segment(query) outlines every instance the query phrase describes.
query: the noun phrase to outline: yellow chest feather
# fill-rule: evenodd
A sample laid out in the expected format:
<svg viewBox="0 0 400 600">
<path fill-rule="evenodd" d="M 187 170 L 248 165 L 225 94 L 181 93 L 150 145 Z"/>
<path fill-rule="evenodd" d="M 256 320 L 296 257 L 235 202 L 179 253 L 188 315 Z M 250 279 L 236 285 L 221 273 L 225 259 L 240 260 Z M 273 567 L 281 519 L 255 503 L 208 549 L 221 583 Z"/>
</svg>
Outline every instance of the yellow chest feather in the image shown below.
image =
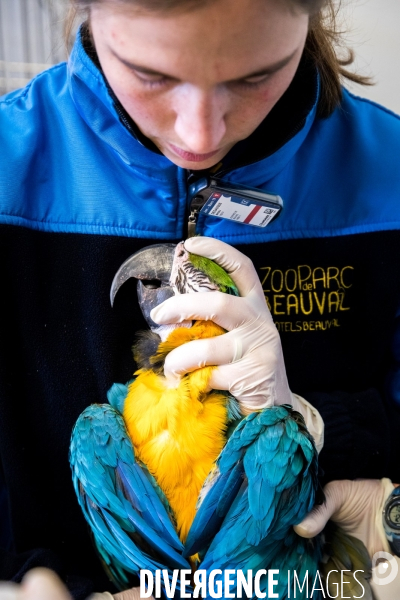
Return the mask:
<svg viewBox="0 0 400 600">
<path fill-rule="evenodd" d="M 164 492 L 174 513 L 180 538 L 185 541 L 195 514 L 196 503 L 202 486 L 214 463 L 226 441 L 225 434 L 227 423 L 226 395 L 216 391 L 207 392 L 210 373 L 214 367 L 206 367 L 197 370 L 184 377 L 177 388 L 168 388 L 164 378 L 151 371 L 143 370 L 138 371 L 135 381 L 130 385 L 124 408 L 123 416 L 135 450 L 136 457 L 144 462 Z M 219 335 L 225 331 L 210 322 L 197 322 L 191 329 L 179 328 L 172 333 L 164 344 L 160 344 L 159 352 L 168 352 L 173 348 L 192 339 Z"/>
</svg>

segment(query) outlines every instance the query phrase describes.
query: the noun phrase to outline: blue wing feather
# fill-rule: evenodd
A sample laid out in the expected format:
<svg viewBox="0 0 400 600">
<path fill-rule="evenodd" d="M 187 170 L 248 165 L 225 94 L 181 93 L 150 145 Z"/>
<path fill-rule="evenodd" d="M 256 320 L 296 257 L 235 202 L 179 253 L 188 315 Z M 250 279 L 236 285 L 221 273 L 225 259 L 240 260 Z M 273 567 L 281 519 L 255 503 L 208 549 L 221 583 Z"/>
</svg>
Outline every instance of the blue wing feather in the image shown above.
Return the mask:
<svg viewBox="0 0 400 600">
<path fill-rule="evenodd" d="M 205 497 L 204 501 L 201 505 L 201 511 L 198 511 L 195 519 L 192 524 L 185 545 L 184 556 L 191 556 L 197 552 L 196 548 L 200 548 L 204 551 L 208 547 L 223 521 L 243 482 L 244 470 L 242 461 L 235 464 L 231 471 L 221 475 L 218 467 L 209 477 L 205 484 L 206 487 L 211 482 L 216 479 L 216 483 L 211 487 L 209 492 Z"/>
<path fill-rule="evenodd" d="M 210 489 L 200 504 L 185 547 L 185 554 L 199 552 L 205 556 L 201 566 L 208 573 L 214 569 L 241 571 L 278 568 L 303 571 L 306 564 L 310 573 L 316 573 L 320 554 L 320 544 L 297 537 L 292 526 L 302 520 L 314 503 L 317 480 L 317 453 L 312 439 L 309 435 L 301 416 L 288 406 L 268 408 L 260 413 L 254 413 L 239 423 L 217 461 L 215 474 Z M 223 509 L 217 516 L 218 498 L 224 496 L 228 481 L 233 495 L 225 494 L 229 501 L 223 504 Z M 287 590 L 287 573 L 278 586 L 279 598 L 286 598 Z M 267 578 L 261 584 L 261 591 L 267 591 Z"/>
<path fill-rule="evenodd" d="M 317 453 L 300 416 L 289 407 L 278 407 L 249 415 L 239 423 L 229 439 L 204 487 L 197 513 L 186 542 L 184 557 L 199 552 L 204 558 L 201 568 L 209 572 L 214 569 L 253 570 L 284 567 L 299 572 L 316 571 L 319 547 L 297 537 L 292 528 L 312 508 L 317 480 Z M 120 413 L 109 405 L 93 405 L 84 411 L 78 420 L 72 435 L 70 457 L 75 489 L 84 514 L 91 527 L 99 554 L 119 589 L 125 589 L 141 569 L 168 569 L 171 580 L 173 569 L 191 569 L 182 554 L 183 548 L 174 528 L 167 499 L 145 467 L 137 462 Z M 109 396 L 115 406 L 121 409 L 127 387 L 114 385 Z M 286 586 L 279 587 L 280 598 L 285 598 Z M 267 578 L 261 581 L 261 590 L 266 592 Z"/>
<path fill-rule="evenodd" d="M 128 387 L 130 382 L 126 383 L 128 384 L 114 383 L 107 393 L 107 399 L 111 406 L 122 415 L 126 397 L 128 393 Z"/>
<path fill-rule="evenodd" d="M 91 405 L 80 416 L 73 430 L 70 448 L 70 462 L 73 474 L 74 487 L 83 513 L 91 528 L 97 549 L 117 587 L 124 589 L 129 586 L 133 575 L 138 575 L 141 569 L 168 569 L 171 578 L 173 569 L 190 569 L 190 565 L 182 555 L 183 546 L 178 537 L 166 506 L 168 502 L 160 489 L 156 489 L 156 483 L 135 459 L 133 447 L 126 431 L 121 414 L 110 405 Z M 114 405 L 122 406 L 123 386 L 112 387 Z"/>
</svg>

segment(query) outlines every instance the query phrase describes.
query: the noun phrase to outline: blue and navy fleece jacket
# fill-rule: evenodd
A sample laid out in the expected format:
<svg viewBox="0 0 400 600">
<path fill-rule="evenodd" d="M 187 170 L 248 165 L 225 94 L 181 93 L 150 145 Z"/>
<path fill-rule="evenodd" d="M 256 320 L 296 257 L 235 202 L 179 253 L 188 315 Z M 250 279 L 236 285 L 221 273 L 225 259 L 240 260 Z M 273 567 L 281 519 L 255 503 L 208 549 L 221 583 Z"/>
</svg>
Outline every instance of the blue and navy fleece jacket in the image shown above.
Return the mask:
<svg viewBox="0 0 400 600">
<path fill-rule="evenodd" d="M 68 461 L 69 438 L 77 417 L 88 404 L 106 402 L 106 392 L 113 382 L 129 381 L 135 368 L 130 350 L 136 331 L 147 328 L 137 304 L 134 281 L 128 282 L 119 293 L 113 310 L 109 304 L 109 289 L 116 270 L 128 256 L 147 244 L 185 239 L 188 214 L 188 181 L 200 175 L 175 166 L 142 137 L 109 88 L 89 47 L 79 35 L 68 64 L 61 64 L 39 75 L 24 89 L 10 94 L 0 100 L 0 267 L 3 281 L 0 326 L 0 446 L 2 490 L 1 502 L 8 502 L 12 535 L 9 548 L 0 551 L 0 578 L 18 580 L 32 566 L 45 565 L 59 572 L 77 600 L 85 598 L 92 590 L 112 589 L 104 576 L 74 495 Z M 324 479 L 388 476 L 400 483 L 400 209 L 400 118 L 383 108 L 344 91 L 342 103 L 328 119 L 318 118 L 318 76 L 313 65 L 304 58 L 290 88 L 255 133 L 233 149 L 216 171 L 227 180 L 274 192 L 283 198 L 284 210 L 265 230 L 211 217 L 200 217 L 196 232 L 232 243 L 253 260 L 282 340 L 290 387 L 317 407 L 325 421 L 326 433 L 321 459 Z"/>
</svg>

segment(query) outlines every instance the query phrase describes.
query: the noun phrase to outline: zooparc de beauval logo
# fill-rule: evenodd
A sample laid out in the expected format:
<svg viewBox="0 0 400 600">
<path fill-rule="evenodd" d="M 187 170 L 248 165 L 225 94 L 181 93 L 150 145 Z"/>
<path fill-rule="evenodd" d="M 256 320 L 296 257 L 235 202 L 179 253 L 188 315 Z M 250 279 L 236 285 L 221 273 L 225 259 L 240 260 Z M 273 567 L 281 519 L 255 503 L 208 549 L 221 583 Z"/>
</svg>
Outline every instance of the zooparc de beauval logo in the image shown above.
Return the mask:
<svg viewBox="0 0 400 600">
<path fill-rule="evenodd" d="M 173 598 L 178 590 L 181 598 L 256 598 L 280 599 L 283 591 L 288 599 L 322 598 L 352 598 L 364 598 L 366 590 L 364 586 L 356 576 L 363 580 L 364 571 L 360 570 L 352 572 L 353 582 L 347 580 L 349 570 L 340 571 L 334 570 L 325 575 L 325 586 L 318 570 L 314 576 L 309 575 L 308 570 L 300 576 L 296 571 L 272 569 L 268 570 L 262 569 L 255 572 L 253 577 L 253 571 L 215 569 L 210 571 L 199 569 L 193 573 L 189 570 L 174 570 L 171 577 L 166 569 L 153 572 L 146 570 L 140 570 L 140 598 L 147 598 L 151 596 L 158 598 L 162 597 L 162 587 L 167 598 Z M 350 591 L 349 586 L 355 582 L 359 584 L 359 591 L 353 587 L 352 595 L 347 595 Z M 336 582 L 328 580 L 332 576 Z M 331 592 L 326 592 L 328 584 Z"/>
<path fill-rule="evenodd" d="M 343 318 L 351 311 L 355 269 L 352 265 L 342 265 L 318 266 L 307 264 L 302 264 L 280 269 L 272 266 L 263 266 L 259 268 L 259 274 L 266 301 L 279 332 L 289 333 L 312 332 L 319 332 L 342 327 Z"/>
</svg>

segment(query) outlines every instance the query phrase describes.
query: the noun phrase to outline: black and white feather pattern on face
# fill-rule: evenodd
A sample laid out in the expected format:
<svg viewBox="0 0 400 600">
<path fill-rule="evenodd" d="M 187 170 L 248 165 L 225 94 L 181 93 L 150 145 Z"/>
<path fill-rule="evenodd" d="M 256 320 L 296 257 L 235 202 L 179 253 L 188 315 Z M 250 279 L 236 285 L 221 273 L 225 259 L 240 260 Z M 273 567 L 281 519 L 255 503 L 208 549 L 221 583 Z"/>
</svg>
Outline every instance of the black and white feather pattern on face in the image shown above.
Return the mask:
<svg viewBox="0 0 400 600">
<path fill-rule="evenodd" d="M 176 247 L 172 270 L 171 273 L 170 284 L 176 294 L 182 294 L 214 291 L 219 289 L 217 285 L 211 281 L 205 273 L 195 267 L 190 260 L 189 252 L 184 248 L 184 242 L 180 242 Z"/>
<path fill-rule="evenodd" d="M 218 290 L 217 285 L 212 282 L 204 272 L 194 266 L 190 260 L 190 256 L 182 241 L 176 246 L 174 256 L 170 277 L 169 284 L 173 289 L 175 295 L 202 292 L 206 292 Z M 184 327 L 189 328 L 193 325 L 191 320 L 173 324 L 151 327 L 152 331 L 139 333 L 133 349 L 135 360 L 139 368 L 151 369 L 157 373 L 161 373 L 163 369 L 164 361 L 159 363 L 149 362 L 154 355 L 160 341 L 165 341 L 173 330 L 179 327 Z"/>
</svg>

